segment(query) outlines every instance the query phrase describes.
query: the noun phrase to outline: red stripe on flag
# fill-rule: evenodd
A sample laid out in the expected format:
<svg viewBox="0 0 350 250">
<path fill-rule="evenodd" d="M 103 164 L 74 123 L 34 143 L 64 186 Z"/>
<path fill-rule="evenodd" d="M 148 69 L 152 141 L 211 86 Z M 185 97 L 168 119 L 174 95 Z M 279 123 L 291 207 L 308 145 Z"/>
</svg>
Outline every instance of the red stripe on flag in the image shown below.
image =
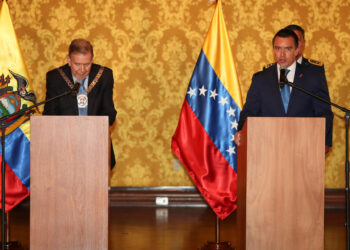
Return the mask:
<svg viewBox="0 0 350 250">
<path fill-rule="evenodd" d="M 6 214 L 9 211 L 18 204 L 30 194 L 29 190 L 24 186 L 22 182 L 7 164 L 5 164 L 5 193 L 6 191 L 5 198 L 5 210 Z M 2 174 L 0 169 L 0 209 L 2 209 L 2 202 L 1 204 L 2 199 L 1 195 L 2 191 Z M 2 159 L 0 155 L 0 163 Z"/>
<path fill-rule="evenodd" d="M 215 213 L 222 219 L 226 218 L 230 213 L 236 209 L 237 185 L 237 174 L 229 164 L 215 145 L 192 110 L 186 100 L 182 108 L 177 129 L 172 139 L 172 150 L 177 156 L 186 168 L 190 176 L 203 196 L 212 208 Z"/>
</svg>

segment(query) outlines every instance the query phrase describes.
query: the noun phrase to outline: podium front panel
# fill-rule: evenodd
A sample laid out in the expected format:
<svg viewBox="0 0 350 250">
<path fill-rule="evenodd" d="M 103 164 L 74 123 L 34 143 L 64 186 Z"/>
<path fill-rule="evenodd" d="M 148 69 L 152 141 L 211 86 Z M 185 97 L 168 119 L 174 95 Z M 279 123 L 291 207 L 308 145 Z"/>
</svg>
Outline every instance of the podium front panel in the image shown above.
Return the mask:
<svg viewBox="0 0 350 250">
<path fill-rule="evenodd" d="M 30 229 L 30 249 L 108 249 L 108 197 L 109 175 L 109 134 L 108 117 L 76 116 L 33 116 L 31 120 L 31 148 Z"/>
<path fill-rule="evenodd" d="M 244 144 L 238 151 L 238 158 L 242 153 L 243 163 L 239 159 L 238 176 L 238 186 L 239 199 L 238 206 L 239 216 L 244 217 L 238 219 L 244 228 L 243 237 L 245 248 L 237 248 L 250 250 L 269 249 L 282 249 L 287 250 L 295 249 L 304 250 L 323 249 L 324 243 L 324 176 L 325 154 L 325 120 L 321 118 L 248 118 L 243 136 Z"/>
</svg>

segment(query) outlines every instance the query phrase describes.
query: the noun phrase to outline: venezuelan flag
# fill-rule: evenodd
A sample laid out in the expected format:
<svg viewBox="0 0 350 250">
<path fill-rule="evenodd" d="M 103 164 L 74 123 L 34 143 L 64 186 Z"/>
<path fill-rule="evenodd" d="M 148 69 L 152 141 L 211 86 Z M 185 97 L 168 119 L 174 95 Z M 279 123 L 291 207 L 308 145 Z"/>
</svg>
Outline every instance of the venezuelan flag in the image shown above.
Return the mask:
<svg viewBox="0 0 350 250">
<path fill-rule="evenodd" d="M 200 54 L 190 81 L 180 115 L 178 126 L 172 140 L 172 150 L 186 168 L 190 176 L 205 199 L 219 218 L 224 219 L 236 209 L 237 187 L 237 154 L 234 136 L 237 132 L 238 120 L 242 107 L 242 98 L 234 61 L 227 33 L 220 0 L 219 0 Z"/>
<path fill-rule="evenodd" d="M 1 33 L 0 45 L 0 117 L 6 116 L 31 105 L 35 102 L 35 95 L 30 89 L 30 82 L 27 71 L 11 19 L 7 2 L 3 0 L 0 15 L 0 35 Z M 9 211 L 29 195 L 30 191 L 30 126 L 27 114 L 19 116 L 7 121 L 9 126 L 6 128 L 5 145 L 5 212 Z M 0 147 L 1 159 L 2 161 L 3 153 Z M 0 184 L 0 192 L 1 190 L 1 182 Z M 2 199 L 0 194 L 0 200 Z"/>
</svg>

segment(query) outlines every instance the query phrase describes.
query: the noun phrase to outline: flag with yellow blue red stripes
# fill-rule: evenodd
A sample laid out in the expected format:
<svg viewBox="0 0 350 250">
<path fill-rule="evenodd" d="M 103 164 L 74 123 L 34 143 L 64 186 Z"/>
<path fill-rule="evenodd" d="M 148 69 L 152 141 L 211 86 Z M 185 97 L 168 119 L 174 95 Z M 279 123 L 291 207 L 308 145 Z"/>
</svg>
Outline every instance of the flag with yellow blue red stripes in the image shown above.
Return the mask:
<svg viewBox="0 0 350 250">
<path fill-rule="evenodd" d="M 0 35 L 1 33 L 0 45 L 0 117 L 4 118 L 14 113 L 35 103 L 35 96 L 30 87 L 30 82 L 28 74 L 20 48 L 11 19 L 7 1 L 3 1 L 0 12 Z M 5 212 L 9 211 L 29 195 L 30 191 L 30 126 L 28 113 L 14 116 L 5 121 L 6 126 L 5 147 Z M 0 162 L 4 155 L 0 146 Z"/>
<path fill-rule="evenodd" d="M 237 151 L 234 138 L 238 128 L 238 119 L 243 106 L 239 82 L 222 11 L 221 0 L 218 0 L 212 20 L 193 73 L 187 91 L 180 115 L 178 126 L 172 139 L 172 150 L 180 160 L 186 168 L 190 176 L 205 199 L 219 218 L 224 219 L 236 209 L 237 189 Z"/>
</svg>

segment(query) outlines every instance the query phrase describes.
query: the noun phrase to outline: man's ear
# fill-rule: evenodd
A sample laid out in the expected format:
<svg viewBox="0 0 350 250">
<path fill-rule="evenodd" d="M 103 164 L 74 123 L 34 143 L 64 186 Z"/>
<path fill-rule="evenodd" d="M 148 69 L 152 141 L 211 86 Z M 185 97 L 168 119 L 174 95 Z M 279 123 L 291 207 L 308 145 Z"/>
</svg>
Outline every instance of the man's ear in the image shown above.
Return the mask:
<svg viewBox="0 0 350 250">
<path fill-rule="evenodd" d="M 66 56 L 66 57 L 68 65 L 71 66 L 71 59 L 69 55 Z"/>
<path fill-rule="evenodd" d="M 298 46 L 295 50 L 295 58 L 296 58 L 299 52 L 299 48 Z"/>
</svg>

